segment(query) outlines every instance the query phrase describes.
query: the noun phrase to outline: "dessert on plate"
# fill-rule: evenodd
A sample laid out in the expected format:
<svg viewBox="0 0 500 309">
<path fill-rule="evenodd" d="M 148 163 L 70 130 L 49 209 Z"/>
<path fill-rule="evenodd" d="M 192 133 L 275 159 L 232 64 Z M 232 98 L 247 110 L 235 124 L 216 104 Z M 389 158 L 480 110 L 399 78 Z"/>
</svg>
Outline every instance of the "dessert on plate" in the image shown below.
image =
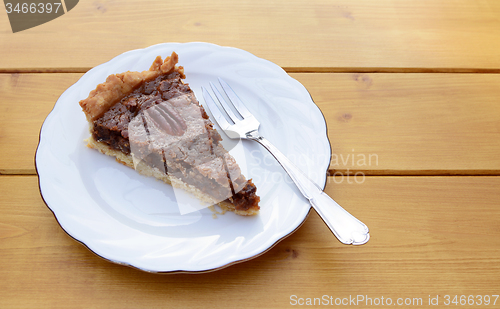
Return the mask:
<svg viewBox="0 0 500 309">
<path fill-rule="evenodd" d="M 183 66 L 177 66 L 178 56 L 175 52 L 164 60 L 159 55 L 154 61 L 149 70 L 141 72 L 127 72 L 111 75 L 101 84 L 91 91 L 88 97 L 80 102 L 89 124 L 90 136 L 87 140 L 88 147 L 96 149 L 104 154 L 115 157 L 117 161 L 135 169 L 141 174 L 154 177 L 192 194 L 204 203 L 217 204 L 224 210 L 228 210 L 240 215 L 254 215 L 258 213 L 260 197 L 256 193 L 256 188 L 251 179 L 246 179 L 242 174 L 237 162 L 221 144 L 222 138 L 215 129 L 203 107 L 199 103 L 190 87 L 182 81 L 185 77 Z"/>
</svg>

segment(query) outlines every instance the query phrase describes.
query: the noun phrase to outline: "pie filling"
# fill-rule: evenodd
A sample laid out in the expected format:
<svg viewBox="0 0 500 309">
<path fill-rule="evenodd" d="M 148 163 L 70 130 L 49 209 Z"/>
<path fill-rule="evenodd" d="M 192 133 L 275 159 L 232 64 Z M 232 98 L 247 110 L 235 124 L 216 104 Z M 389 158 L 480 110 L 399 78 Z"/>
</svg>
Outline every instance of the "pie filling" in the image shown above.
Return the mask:
<svg viewBox="0 0 500 309">
<path fill-rule="evenodd" d="M 259 209 L 260 197 L 256 195 L 256 188 L 252 181 L 245 179 L 234 159 L 220 144 L 221 136 L 213 127 L 206 112 L 196 99 L 190 87 L 182 82 L 184 75 L 182 67 L 174 67 L 178 56 L 174 53 L 163 62 L 158 57 L 149 71 L 145 71 L 139 78 L 137 72 L 130 72 L 109 76 L 105 84 L 101 84 L 87 99 L 80 102 L 89 120 L 91 134 L 94 141 L 108 148 L 132 157 L 135 165 L 140 161 L 153 169 L 158 170 L 168 177 L 174 177 L 189 185 L 193 186 L 226 208 L 242 215 L 255 214 Z"/>
</svg>

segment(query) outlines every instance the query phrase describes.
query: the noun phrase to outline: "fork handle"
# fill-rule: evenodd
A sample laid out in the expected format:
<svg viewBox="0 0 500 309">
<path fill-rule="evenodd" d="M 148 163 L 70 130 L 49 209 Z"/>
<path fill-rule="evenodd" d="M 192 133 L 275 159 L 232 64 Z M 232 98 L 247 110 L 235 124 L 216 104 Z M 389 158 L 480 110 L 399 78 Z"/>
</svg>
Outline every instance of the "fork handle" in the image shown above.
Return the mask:
<svg viewBox="0 0 500 309">
<path fill-rule="evenodd" d="M 288 174 L 297 186 L 301 193 L 308 199 L 310 203 L 326 224 L 341 243 L 346 244 L 360 245 L 366 243 L 369 239 L 369 231 L 367 226 L 349 213 L 325 193 L 279 150 L 265 138 L 259 135 L 247 135 L 248 138 L 258 142 L 272 154 Z"/>
</svg>

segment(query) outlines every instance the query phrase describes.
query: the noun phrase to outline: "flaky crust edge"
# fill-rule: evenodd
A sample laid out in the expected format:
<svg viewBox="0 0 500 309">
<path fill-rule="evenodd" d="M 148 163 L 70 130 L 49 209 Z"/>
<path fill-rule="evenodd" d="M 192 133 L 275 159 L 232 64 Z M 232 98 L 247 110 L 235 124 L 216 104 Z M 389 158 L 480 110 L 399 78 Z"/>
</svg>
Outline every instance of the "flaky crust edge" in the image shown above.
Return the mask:
<svg viewBox="0 0 500 309">
<path fill-rule="evenodd" d="M 102 115 L 125 96 L 135 89 L 134 88 L 144 81 L 153 79 L 162 74 L 169 73 L 176 71 L 180 73 L 182 78 L 185 78 L 183 66 L 176 66 L 178 59 L 178 55 L 173 51 L 170 57 L 166 57 L 164 62 L 160 56 L 156 57 L 149 70 L 140 72 L 133 72 L 129 71 L 122 73 L 109 75 L 104 83 L 99 84 L 96 88 L 90 92 L 87 98 L 79 102 L 89 122 L 93 121 Z"/>
</svg>

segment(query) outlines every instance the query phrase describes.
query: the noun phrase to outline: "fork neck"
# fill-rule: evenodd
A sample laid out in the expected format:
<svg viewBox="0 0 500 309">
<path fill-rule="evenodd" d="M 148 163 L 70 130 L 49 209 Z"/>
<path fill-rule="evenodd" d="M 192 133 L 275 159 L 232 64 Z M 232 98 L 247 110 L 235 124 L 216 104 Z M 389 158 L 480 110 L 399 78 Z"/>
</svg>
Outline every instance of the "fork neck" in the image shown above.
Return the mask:
<svg viewBox="0 0 500 309">
<path fill-rule="evenodd" d="M 247 132 L 246 135 L 247 138 L 252 140 L 259 141 L 263 139 L 263 137 L 259 134 L 258 130 L 252 130 L 254 131 Z"/>
</svg>

